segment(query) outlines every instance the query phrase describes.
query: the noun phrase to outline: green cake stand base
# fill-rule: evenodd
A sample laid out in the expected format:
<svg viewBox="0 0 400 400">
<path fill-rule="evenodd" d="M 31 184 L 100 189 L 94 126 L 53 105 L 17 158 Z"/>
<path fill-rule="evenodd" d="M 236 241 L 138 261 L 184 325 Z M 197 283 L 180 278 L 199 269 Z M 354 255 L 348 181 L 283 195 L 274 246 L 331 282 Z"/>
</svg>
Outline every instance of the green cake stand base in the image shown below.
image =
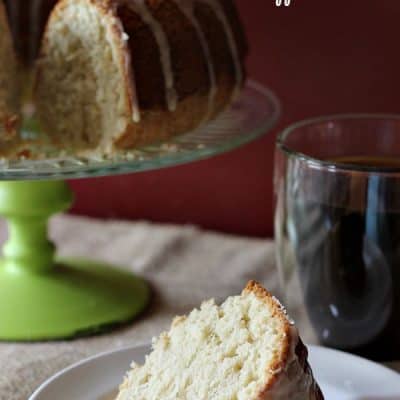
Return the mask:
<svg viewBox="0 0 400 400">
<path fill-rule="evenodd" d="M 141 172 L 179 165 L 208 158 L 235 149 L 262 136 L 274 127 L 280 114 L 279 102 L 273 93 L 256 82 L 248 81 L 238 99 L 220 117 L 196 130 L 164 142 L 122 153 L 111 159 L 84 159 L 72 154 L 60 154 L 59 149 L 45 149 L 34 138 L 41 138 L 38 121 L 32 120 L 25 121 L 23 132 L 28 141 L 23 145 L 34 154 L 42 154 L 38 159 L 0 159 L 0 214 L 9 220 L 9 241 L 4 245 L 3 258 L 0 262 L 0 340 L 24 341 L 62 339 L 93 333 L 113 325 L 129 321 L 143 311 L 149 300 L 149 290 L 145 282 L 137 277 L 102 264 L 80 260 L 56 260 L 54 246 L 47 238 L 47 219 L 55 213 L 65 211 L 72 204 L 72 193 L 63 180 Z"/>
<path fill-rule="evenodd" d="M 66 183 L 61 181 L 12 181 L 0 183 L 0 214 L 7 218 L 9 225 L 9 238 L 3 249 L 3 258 L 0 263 L 0 340 L 29 341 L 69 338 L 96 332 L 110 326 L 131 320 L 144 310 L 149 300 L 149 289 L 143 280 L 130 274 L 103 264 L 81 260 L 55 260 L 55 247 L 47 238 L 47 220 L 52 214 L 68 209 L 72 203 L 73 196 Z"/>
</svg>

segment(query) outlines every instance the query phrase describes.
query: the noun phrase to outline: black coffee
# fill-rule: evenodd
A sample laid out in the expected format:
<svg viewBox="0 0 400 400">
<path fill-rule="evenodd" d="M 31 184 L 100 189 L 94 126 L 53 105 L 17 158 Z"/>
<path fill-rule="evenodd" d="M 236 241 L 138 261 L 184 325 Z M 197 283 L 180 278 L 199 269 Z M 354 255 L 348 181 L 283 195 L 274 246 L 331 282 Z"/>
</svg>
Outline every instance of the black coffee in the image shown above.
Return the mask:
<svg viewBox="0 0 400 400">
<path fill-rule="evenodd" d="M 292 240 L 295 244 L 295 255 L 305 302 L 311 322 L 323 343 L 330 346 L 344 349 L 377 360 L 387 360 L 400 359 L 400 178 L 392 178 L 378 174 L 362 178 L 356 174 L 344 175 L 340 178 L 334 176 L 331 181 L 317 172 L 312 176 L 298 177 L 297 185 L 308 189 L 294 191 L 288 208 L 289 218 L 292 228 Z M 400 167 L 400 159 L 347 157 L 334 160 L 346 163 L 383 168 Z"/>
</svg>

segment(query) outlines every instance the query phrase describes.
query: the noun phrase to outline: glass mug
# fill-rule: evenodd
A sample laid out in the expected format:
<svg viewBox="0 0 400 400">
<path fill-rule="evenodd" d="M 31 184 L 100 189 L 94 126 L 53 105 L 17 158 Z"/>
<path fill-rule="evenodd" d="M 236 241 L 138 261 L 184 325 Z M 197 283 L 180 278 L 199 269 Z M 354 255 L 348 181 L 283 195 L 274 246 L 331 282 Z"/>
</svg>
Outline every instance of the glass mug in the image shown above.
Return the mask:
<svg viewBox="0 0 400 400">
<path fill-rule="evenodd" d="M 275 227 L 278 268 L 289 311 L 296 318 L 303 320 L 306 316 L 322 344 L 352 352 L 376 360 L 389 360 L 400 359 L 400 117 L 373 115 L 347 115 L 328 117 L 301 122 L 290 127 L 282 133 L 277 142 L 275 173 Z"/>
</svg>

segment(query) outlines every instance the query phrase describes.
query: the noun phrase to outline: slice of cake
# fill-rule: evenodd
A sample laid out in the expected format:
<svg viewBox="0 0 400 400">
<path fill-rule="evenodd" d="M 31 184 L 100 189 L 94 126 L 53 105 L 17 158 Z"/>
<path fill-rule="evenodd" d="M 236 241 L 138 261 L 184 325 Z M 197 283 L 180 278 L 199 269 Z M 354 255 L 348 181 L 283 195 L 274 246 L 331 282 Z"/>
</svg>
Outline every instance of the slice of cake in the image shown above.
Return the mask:
<svg viewBox="0 0 400 400">
<path fill-rule="evenodd" d="M 119 149 L 127 149 L 165 139 L 187 132 L 208 121 L 225 109 L 239 93 L 245 79 L 244 62 L 247 51 L 246 41 L 233 0 L 61 0 L 53 10 L 45 31 L 39 64 L 36 86 L 37 107 L 42 126 L 53 139 L 65 147 L 80 150 L 89 149 L 109 154 Z"/>
<path fill-rule="evenodd" d="M 250 281 L 240 296 L 230 297 L 219 307 L 211 300 L 203 303 L 200 309 L 192 311 L 188 316 L 177 317 L 172 324 L 170 331 L 162 334 L 154 343 L 152 353 L 147 357 L 144 366 L 133 365 L 120 389 L 117 400 L 281 400 L 322 400 L 323 396 L 313 376 L 307 360 L 307 351 L 300 339 L 297 330 L 278 301 L 256 282 Z"/>
<path fill-rule="evenodd" d="M 12 42 L 12 39 L 5 9 L 3 2 L 0 0 L 0 147 L 3 141 L 8 140 L 14 136 L 18 125 L 19 101 L 19 95 L 18 72 L 17 62 Z"/>
</svg>

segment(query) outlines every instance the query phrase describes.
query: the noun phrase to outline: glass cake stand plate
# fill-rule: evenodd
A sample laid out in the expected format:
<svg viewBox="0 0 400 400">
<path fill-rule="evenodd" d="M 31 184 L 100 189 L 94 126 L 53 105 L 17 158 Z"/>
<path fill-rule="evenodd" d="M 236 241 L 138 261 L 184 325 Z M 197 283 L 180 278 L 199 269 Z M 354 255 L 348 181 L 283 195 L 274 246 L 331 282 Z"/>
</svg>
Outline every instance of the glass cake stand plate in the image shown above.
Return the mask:
<svg viewBox="0 0 400 400">
<path fill-rule="evenodd" d="M 55 213 L 67 210 L 73 202 L 73 196 L 65 180 L 137 172 L 173 166 L 206 158 L 231 150 L 251 141 L 270 131 L 277 121 L 280 113 L 279 103 L 273 93 L 251 80 L 244 89 L 240 98 L 222 115 L 215 121 L 192 132 L 166 142 L 123 153 L 111 159 L 86 159 L 70 155 L 51 157 L 52 149 L 46 149 L 48 157 L 38 160 L 1 160 L 0 165 L 0 214 L 8 218 L 9 238 L 3 249 L 3 258 L 0 265 L 0 340 L 29 341 L 60 339 L 90 334 L 131 320 L 145 309 L 150 297 L 149 288 L 141 278 L 106 265 L 85 260 L 57 260 L 55 246 L 47 238 L 47 219 Z"/>
</svg>

